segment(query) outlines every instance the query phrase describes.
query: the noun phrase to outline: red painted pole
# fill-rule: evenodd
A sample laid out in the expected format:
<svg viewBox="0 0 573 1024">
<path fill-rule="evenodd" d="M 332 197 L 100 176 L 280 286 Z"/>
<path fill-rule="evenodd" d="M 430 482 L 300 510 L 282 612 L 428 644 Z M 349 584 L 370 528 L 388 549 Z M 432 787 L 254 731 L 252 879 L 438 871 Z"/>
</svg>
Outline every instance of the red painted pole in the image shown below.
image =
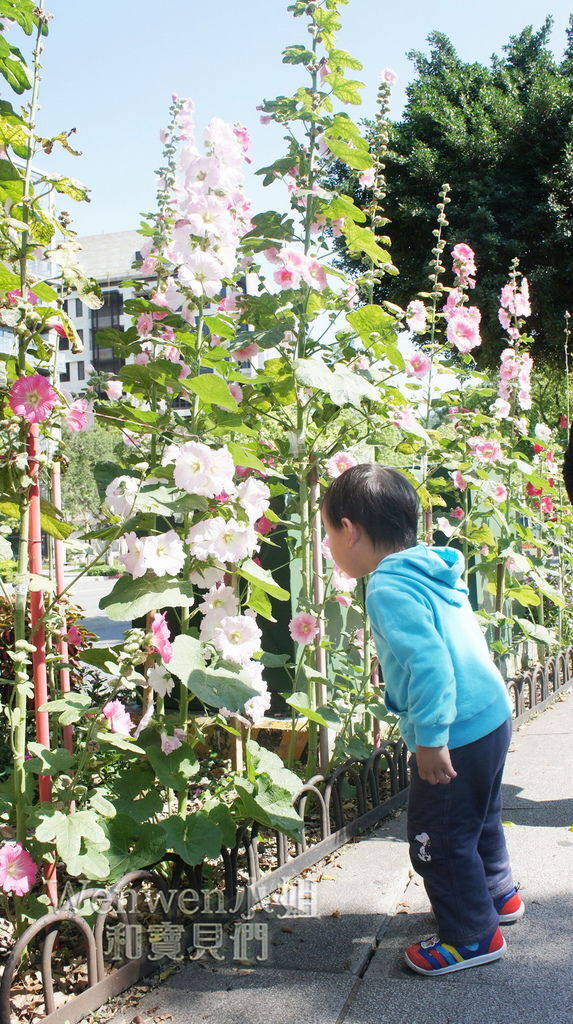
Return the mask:
<svg viewBox="0 0 573 1024">
<path fill-rule="evenodd" d="M 57 643 L 57 650 L 62 662 L 59 671 L 60 689 L 63 694 L 70 692 L 70 672 L 67 666 L 69 657 L 68 644 L 64 637 L 67 630 L 67 622 L 65 619 L 62 631 Z M 54 538 L 53 543 L 56 585 L 57 595 L 61 594 L 65 588 L 64 571 L 64 544 L 62 540 Z M 60 512 L 62 503 L 61 490 L 61 475 L 59 462 L 53 462 L 51 481 L 52 487 L 52 503 Z M 73 729 L 70 724 L 62 728 L 64 746 L 73 754 Z"/>
<path fill-rule="evenodd" d="M 50 743 L 49 717 L 47 712 L 40 712 L 38 708 L 48 702 L 45 631 L 42 619 L 44 612 L 43 594 L 36 584 L 30 593 L 31 639 L 36 651 L 32 655 L 34 685 L 34 706 L 37 741 L 49 749 Z M 32 481 L 29 494 L 29 563 L 30 573 L 38 576 L 42 574 L 42 543 L 40 510 L 39 451 L 39 429 L 37 424 L 33 422 L 30 426 L 28 437 L 28 473 Z M 56 867 L 55 863 L 45 865 L 44 872 L 47 892 L 53 906 L 57 906 L 57 886 Z M 39 775 L 39 796 L 41 802 L 51 802 L 52 798 L 51 776 Z"/>
</svg>

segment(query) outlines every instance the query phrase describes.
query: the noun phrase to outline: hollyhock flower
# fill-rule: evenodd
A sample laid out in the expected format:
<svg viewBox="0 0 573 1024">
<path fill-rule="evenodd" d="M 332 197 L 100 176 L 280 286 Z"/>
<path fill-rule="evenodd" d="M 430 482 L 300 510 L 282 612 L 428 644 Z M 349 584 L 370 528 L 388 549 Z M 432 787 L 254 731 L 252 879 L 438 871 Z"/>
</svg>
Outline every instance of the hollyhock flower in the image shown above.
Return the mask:
<svg viewBox="0 0 573 1024">
<path fill-rule="evenodd" d="M 282 266 L 277 269 L 273 275 L 274 281 L 279 285 L 282 290 L 297 288 L 300 283 L 301 276 L 297 269 L 290 267 Z"/>
<path fill-rule="evenodd" d="M 244 711 L 251 721 L 253 725 L 259 725 L 263 720 L 265 716 L 265 712 L 271 707 L 271 694 L 267 691 L 245 701 Z"/>
<path fill-rule="evenodd" d="M 222 288 L 223 268 L 221 263 L 215 256 L 201 250 L 193 250 L 188 254 L 185 264 L 178 268 L 177 275 L 180 284 L 197 297 L 205 296 L 209 298 L 214 298 Z"/>
<path fill-rule="evenodd" d="M 58 395 L 47 379 L 38 373 L 30 376 L 18 378 L 10 387 L 9 403 L 14 414 L 23 418 L 30 423 L 35 423 L 43 421 L 48 417 L 58 400 Z"/>
<path fill-rule="evenodd" d="M 225 616 L 220 625 L 214 632 L 212 643 L 224 659 L 240 665 L 244 665 L 249 662 L 255 653 L 261 649 L 262 634 L 253 617 L 247 615 Z"/>
<path fill-rule="evenodd" d="M 448 293 L 447 299 L 442 309 L 444 317 L 447 321 L 461 308 L 460 304 L 463 297 L 463 293 L 457 289 L 451 289 Z"/>
<path fill-rule="evenodd" d="M 30 891 L 35 882 L 38 870 L 37 866 L 30 855 L 19 842 L 6 842 L 0 848 L 0 888 L 6 893 L 13 893 L 17 896 L 24 896 Z"/>
<path fill-rule="evenodd" d="M 21 289 L 17 288 L 6 292 L 6 300 L 10 306 L 17 305 L 17 304 L 22 295 Z M 25 301 L 29 304 L 35 306 L 38 301 L 38 296 L 32 290 L 27 290 L 27 293 Z"/>
<path fill-rule="evenodd" d="M 357 583 L 357 579 L 352 577 L 347 574 L 337 566 L 335 564 L 332 574 L 332 585 L 334 589 L 346 593 L 351 593 L 356 589 Z"/>
<path fill-rule="evenodd" d="M 449 521 L 446 517 L 439 517 L 436 521 L 436 529 L 443 533 L 446 537 L 451 537 L 457 528 L 452 524 Z"/>
<path fill-rule="evenodd" d="M 123 536 L 122 540 L 128 547 L 127 553 L 120 555 L 118 559 L 125 567 L 130 574 L 134 579 L 142 577 L 146 572 L 148 567 L 146 562 L 144 542 L 142 538 L 138 538 L 134 532 L 128 532 Z"/>
<path fill-rule="evenodd" d="M 380 72 L 381 81 L 385 83 L 390 86 L 394 85 L 398 79 L 398 75 L 392 68 L 386 67 Z"/>
<path fill-rule="evenodd" d="M 256 534 L 251 524 L 232 519 L 226 521 L 220 517 L 217 517 L 216 533 L 212 541 L 212 550 L 216 558 L 221 561 L 234 563 L 252 555 L 258 543 Z"/>
<path fill-rule="evenodd" d="M 296 642 L 303 645 L 311 643 L 319 632 L 318 619 L 310 613 L 302 611 L 297 614 L 289 623 L 289 629 L 292 639 Z"/>
<path fill-rule="evenodd" d="M 233 476 L 235 467 L 230 452 L 224 444 L 217 451 L 198 441 L 189 441 L 176 450 L 174 462 L 174 479 L 176 486 L 188 493 L 212 498 L 223 491 L 229 494 L 234 492 Z"/>
<path fill-rule="evenodd" d="M 251 524 L 260 518 L 269 505 L 270 499 L 270 491 L 268 486 L 262 481 L 251 476 L 240 483 L 237 487 L 237 497 L 241 505 L 244 509 Z"/>
<path fill-rule="evenodd" d="M 403 430 L 407 432 L 412 432 L 417 433 L 419 426 L 411 410 L 407 407 L 389 409 L 388 416 L 391 423 Z"/>
<path fill-rule="evenodd" d="M 358 180 L 361 187 L 366 188 L 371 188 L 374 186 L 376 174 L 374 167 L 370 167 L 363 171 L 359 176 Z"/>
<path fill-rule="evenodd" d="M 199 590 L 210 590 L 218 584 L 224 582 L 225 570 L 217 567 L 204 566 L 200 571 L 194 570 L 190 575 L 190 580 Z"/>
<path fill-rule="evenodd" d="M 171 636 L 165 613 L 160 613 L 156 612 L 151 624 L 151 629 L 153 636 L 153 650 L 160 654 L 162 660 L 166 665 L 172 658 L 173 650 L 170 642 Z"/>
<path fill-rule="evenodd" d="M 554 506 L 553 501 L 550 495 L 544 495 L 540 500 L 541 504 L 541 508 L 544 514 L 551 515 L 555 510 Z"/>
<path fill-rule="evenodd" d="M 468 485 L 461 472 L 459 470 L 451 473 L 450 474 L 455 486 L 461 491 L 465 491 Z"/>
<path fill-rule="evenodd" d="M 422 352 L 418 352 L 406 359 L 406 374 L 409 376 L 414 376 L 420 378 L 425 377 L 429 372 L 431 365 L 431 358 L 426 354 Z"/>
<path fill-rule="evenodd" d="M 186 741 L 187 737 L 185 729 L 181 728 L 175 728 L 172 735 L 165 733 L 160 733 L 161 745 L 161 751 L 165 754 L 169 754 L 182 746 L 182 743 Z"/>
<path fill-rule="evenodd" d="M 333 599 L 343 607 L 349 608 L 352 604 L 352 598 L 349 594 L 343 593 L 338 593 L 333 595 Z"/>
<path fill-rule="evenodd" d="M 276 529 L 278 524 L 274 523 L 265 516 L 261 516 L 254 524 L 254 527 L 257 533 L 264 536 Z"/>
<path fill-rule="evenodd" d="M 530 564 L 527 558 L 519 553 L 512 552 L 505 558 L 505 565 L 508 572 L 512 574 L 519 574 L 528 572 L 530 568 Z"/>
<path fill-rule="evenodd" d="M 504 419 L 509 417 L 511 409 L 510 402 L 503 398 L 498 397 L 490 407 L 490 410 L 496 418 Z"/>
<path fill-rule="evenodd" d="M 333 561 L 333 558 L 329 543 L 328 536 L 323 538 L 321 545 L 321 550 L 324 557 L 328 560 Z"/>
<path fill-rule="evenodd" d="M 567 429 L 569 425 L 568 420 L 566 415 L 562 414 L 561 414 L 559 422 L 559 428 L 562 429 Z"/>
<path fill-rule="evenodd" d="M 526 486 L 526 492 L 530 497 L 535 497 L 543 493 L 543 487 L 536 487 L 532 482 L 528 482 Z"/>
<path fill-rule="evenodd" d="M 480 314 L 476 307 L 459 307 L 455 313 L 449 318 L 446 334 L 448 341 L 463 353 L 467 353 L 482 343 L 479 331 Z"/>
<path fill-rule="evenodd" d="M 231 354 L 233 359 L 240 363 L 241 362 L 249 361 L 259 353 L 260 349 L 257 343 L 253 342 L 239 349 L 235 349 Z"/>
<path fill-rule="evenodd" d="M 221 524 L 225 524 L 225 520 L 221 516 L 200 521 L 189 529 L 186 540 L 192 555 L 201 561 L 205 561 L 212 557 L 215 557 L 214 542 L 218 536 L 221 528 Z M 200 570 L 204 573 L 208 570 Z"/>
<path fill-rule="evenodd" d="M 465 513 L 462 507 L 458 506 L 451 511 L 451 517 L 460 520 L 464 518 Z"/>
<path fill-rule="evenodd" d="M 229 391 L 230 393 L 237 403 L 241 403 L 243 399 L 243 390 L 241 386 L 236 382 L 231 382 L 229 385 Z"/>
<path fill-rule="evenodd" d="M 339 477 L 344 471 L 357 465 L 357 461 L 352 454 L 346 451 L 340 451 L 334 455 L 327 461 L 326 468 L 328 475 L 333 479 Z"/>
<path fill-rule="evenodd" d="M 458 278 L 461 286 L 475 287 L 475 274 L 477 273 L 475 263 L 475 254 L 471 247 L 465 243 L 459 243 L 452 248 L 453 272 Z"/>
<path fill-rule="evenodd" d="M 147 676 L 147 683 L 159 697 L 164 697 L 172 692 L 174 685 L 174 681 L 166 668 L 162 665 L 153 665 L 149 670 Z"/>
<path fill-rule="evenodd" d="M 485 481 L 482 485 L 482 491 L 483 495 L 491 500 L 496 504 L 500 504 L 506 501 L 508 496 L 508 491 L 504 484 L 491 481 Z"/>
<path fill-rule="evenodd" d="M 103 708 L 102 711 L 103 716 L 107 719 L 110 730 L 115 733 L 121 735 L 129 735 L 135 724 L 132 720 L 124 705 L 118 700 L 108 702 Z"/>
<path fill-rule="evenodd" d="M 63 638 L 70 644 L 77 646 L 81 646 L 83 643 L 83 637 L 78 628 L 74 624 L 68 628 L 67 632 Z"/>
<path fill-rule="evenodd" d="M 307 262 L 303 269 L 302 278 L 310 287 L 318 291 L 322 291 L 328 287 L 327 274 L 323 265 L 316 258 L 308 258 Z"/>
<path fill-rule="evenodd" d="M 110 400 L 116 400 L 120 398 L 123 391 L 123 385 L 121 381 L 117 380 L 111 380 L 104 386 L 104 390 Z"/>
<path fill-rule="evenodd" d="M 502 451 L 501 444 L 496 440 L 492 439 L 488 440 L 477 437 L 472 437 L 468 439 L 468 447 L 477 461 L 485 463 L 492 463 L 500 461 L 502 457 Z"/>
<path fill-rule="evenodd" d="M 137 318 L 136 325 L 139 337 L 146 338 L 152 332 L 154 321 L 151 313 L 143 313 Z"/>
<path fill-rule="evenodd" d="M 421 300 L 414 300 L 409 303 L 406 312 L 406 323 L 410 331 L 417 333 L 422 333 L 426 330 L 427 312 L 425 305 Z"/>
<path fill-rule="evenodd" d="M 68 428 L 73 432 L 78 432 L 89 428 L 93 422 L 93 412 L 86 399 L 77 399 L 71 403 L 71 405 L 64 410 L 64 414 Z"/>
<path fill-rule="evenodd" d="M 536 424 L 534 431 L 534 435 L 540 440 L 545 442 L 549 442 L 551 438 L 551 431 L 550 427 L 544 424 Z"/>
<path fill-rule="evenodd" d="M 151 569 L 158 577 L 166 575 L 175 576 L 182 570 L 186 557 L 181 539 L 173 529 L 161 534 L 143 538 L 143 558 L 147 569 Z"/>
<path fill-rule="evenodd" d="M 139 489 L 139 482 L 136 477 L 128 476 L 120 476 L 111 481 L 108 485 L 105 492 L 105 500 L 112 513 L 122 518 L 126 518 L 133 512 L 134 505 Z"/>
<path fill-rule="evenodd" d="M 218 583 L 208 591 L 203 601 L 198 607 L 204 616 L 210 618 L 210 626 L 219 626 L 223 618 L 230 616 L 236 616 L 239 612 L 238 600 L 232 588 L 224 585 L 223 583 Z"/>
</svg>

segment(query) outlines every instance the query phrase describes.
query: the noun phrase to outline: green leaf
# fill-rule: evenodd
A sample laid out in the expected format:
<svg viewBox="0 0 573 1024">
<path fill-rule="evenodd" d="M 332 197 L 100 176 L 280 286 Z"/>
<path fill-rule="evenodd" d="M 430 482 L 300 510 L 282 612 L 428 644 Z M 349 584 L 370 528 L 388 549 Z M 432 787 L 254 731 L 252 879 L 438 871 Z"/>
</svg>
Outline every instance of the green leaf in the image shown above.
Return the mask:
<svg viewBox="0 0 573 1024">
<path fill-rule="evenodd" d="M 66 540 L 76 528 L 75 524 L 70 524 L 65 522 L 60 518 L 56 509 L 42 498 L 41 503 L 41 513 L 40 518 L 43 531 L 58 540 Z"/>
<path fill-rule="evenodd" d="M 84 717 L 87 708 L 91 707 L 92 701 L 86 694 L 72 692 L 65 696 L 48 702 L 38 709 L 43 712 L 54 713 L 61 712 L 59 720 L 60 725 L 66 725 L 75 723 Z"/>
<path fill-rule="evenodd" d="M 119 878 L 129 871 L 144 868 L 160 859 L 165 854 L 165 835 L 160 825 L 147 822 L 139 823 L 127 815 L 118 813 L 113 819 L 104 819 L 101 823 L 110 844 L 108 855 L 110 880 Z"/>
<path fill-rule="evenodd" d="M 282 62 L 286 64 L 308 64 L 313 62 L 315 58 L 312 51 L 301 45 L 292 45 L 285 48 L 282 55 Z"/>
<path fill-rule="evenodd" d="M 74 179 L 63 176 L 57 176 L 51 175 L 44 178 L 45 182 L 53 187 L 56 192 L 66 195 L 76 201 L 89 201 L 89 189 Z"/>
<path fill-rule="evenodd" d="M 334 369 L 331 387 L 329 392 L 331 400 L 338 406 L 351 405 L 357 408 L 364 399 L 377 402 L 381 401 L 380 392 L 372 383 L 359 374 L 354 372 L 341 364 Z"/>
<path fill-rule="evenodd" d="M 541 593 L 554 603 L 558 607 L 566 608 L 566 602 L 562 592 L 551 585 L 547 579 L 539 572 L 535 570 L 531 570 L 529 575 L 532 579 Z"/>
<path fill-rule="evenodd" d="M 216 824 L 220 831 L 221 835 L 222 844 L 228 848 L 232 849 L 236 841 L 236 834 L 237 830 L 235 821 L 227 805 L 223 804 L 219 804 L 209 809 L 208 812 L 209 818 Z"/>
<path fill-rule="evenodd" d="M 292 707 L 300 714 L 306 718 L 319 724 L 335 730 L 341 727 L 341 721 L 339 716 L 333 709 L 326 707 L 322 707 L 315 709 L 311 707 L 308 696 L 304 691 L 294 693 L 286 698 L 286 703 Z"/>
<path fill-rule="evenodd" d="M 530 586 L 526 584 L 522 585 L 517 584 L 506 588 L 506 597 L 513 599 L 525 607 L 537 606 L 541 603 L 541 599 L 538 593 Z"/>
<path fill-rule="evenodd" d="M 199 864 L 206 858 L 218 858 L 223 842 L 222 829 L 210 815 L 198 810 L 188 815 L 184 820 L 178 816 L 172 816 L 163 820 L 160 826 L 164 834 L 166 847 L 179 855 L 186 864 L 193 865 Z"/>
<path fill-rule="evenodd" d="M 181 383 L 183 389 L 191 391 L 199 397 L 203 403 L 219 405 L 226 409 L 236 411 L 238 407 L 237 403 L 231 394 L 228 386 L 222 378 L 213 373 L 205 373 L 197 377 L 184 379 Z"/>
<path fill-rule="evenodd" d="M 237 569 L 237 574 L 252 584 L 258 587 L 266 593 L 279 600 L 289 600 L 290 596 L 289 592 L 284 589 L 277 584 L 269 571 L 258 565 L 250 559 L 246 559 Z"/>
<path fill-rule="evenodd" d="M 70 874 L 74 876 L 84 875 L 88 878 L 105 878 L 109 867 L 108 859 L 104 855 L 110 844 L 98 820 L 97 811 L 92 810 L 78 810 L 73 814 L 65 814 L 58 810 L 45 817 L 36 828 L 35 835 L 38 841 L 44 843 L 55 842 L 57 852 L 66 865 Z"/>
<path fill-rule="evenodd" d="M 343 102 L 358 105 L 362 104 L 362 98 L 360 90 L 364 88 L 364 83 L 357 80 L 352 80 L 346 79 L 343 73 L 338 71 L 333 71 L 326 78 L 326 82 L 330 85 L 335 96 Z"/>
<path fill-rule="evenodd" d="M 371 304 L 347 314 L 346 320 L 368 348 L 373 342 L 380 341 L 385 344 L 396 342 L 396 319 L 377 305 Z"/>
<path fill-rule="evenodd" d="M 258 587 L 252 585 L 249 586 L 247 602 L 248 606 L 261 616 L 272 622 L 276 621 L 272 613 L 272 605 L 270 600 L 263 590 Z"/>
<path fill-rule="evenodd" d="M 347 217 L 356 222 L 362 222 L 366 221 L 366 215 L 354 202 L 352 198 L 344 194 L 341 194 L 331 201 L 322 211 L 323 215 L 330 219 L 338 219 Z"/>
<path fill-rule="evenodd" d="M 50 750 L 39 743 L 33 742 L 28 742 L 27 746 L 29 751 L 33 756 L 26 761 L 24 766 L 26 771 L 38 774 L 52 775 L 69 769 L 74 762 L 74 756 L 67 749 L 61 748 Z"/>
<path fill-rule="evenodd" d="M 137 618 L 157 608 L 176 607 L 190 607 L 194 602 L 193 585 L 170 578 L 155 578 L 145 577 L 134 579 L 126 576 L 119 579 L 110 594 L 100 600 L 99 606 L 113 621 L 123 621 Z"/>
<path fill-rule="evenodd" d="M 128 736 L 110 731 L 106 732 L 97 732 L 96 739 L 100 742 L 111 746 L 117 749 L 131 753 L 143 755 L 147 752 Z"/>
<path fill-rule="evenodd" d="M 100 815 L 106 818 L 114 818 L 117 812 L 113 803 L 109 800 L 100 792 L 95 792 L 90 799 L 90 806 Z"/>
<path fill-rule="evenodd" d="M 373 158 L 367 149 L 357 149 L 348 145 L 347 143 L 339 139 L 334 139 L 326 135 L 325 140 L 328 148 L 335 157 L 353 169 L 362 171 L 373 166 Z"/>
<path fill-rule="evenodd" d="M 155 774 L 149 762 L 145 761 L 130 766 L 130 771 L 122 773 L 114 782 L 114 801 L 118 813 L 128 816 L 136 822 L 144 822 L 161 812 L 163 805 L 163 798 L 156 784 Z"/>
<path fill-rule="evenodd" d="M 179 679 L 181 683 L 207 705 L 218 708 L 225 707 L 232 711 L 242 710 L 246 701 L 257 694 L 256 690 L 249 686 L 246 674 L 237 669 L 234 673 L 228 669 L 211 669 L 207 667 L 204 660 L 200 641 L 185 634 L 181 634 L 174 640 L 172 658 L 169 664 L 169 671 Z"/>
<path fill-rule="evenodd" d="M 367 256 L 377 265 L 383 265 L 391 262 L 391 258 L 389 252 L 378 245 L 376 238 L 373 232 L 370 228 L 362 228 L 356 225 L 353 221 L 346 219 L 342 227 L 342 232 L 346 239 L 349 251 L 353 254 L 363 254 Z"/>
<path fill-rule="evenodd" d="M 197 757 L 189 743 L 183 743 L 180 747 L 168 754 L 162 752 L 158 743 L 147 747 L 147 755 L 158 779 L 166 788 L 178 792 L 185 792 L 188 788 L 190 778 L 201 769 Z"/>
<path fill-rule="evenodd" d="M 552 647 L 556 641 L 556 637 L 554 632 L 539 624 L 533 623 L 529 620 L 516 616 L 515 621 L 520 627 L 527 638 L 546 644 Z"/>
<path fill-rule="evenodd" d="M 231 441 L 227 441 L 227 447 L 231 454 L 234 462 L 236 466 L 242 466 L 256 470 L 264 474 L 268 475 L 269 469 L 254 453 L 253 451 Z"/>
</svg>

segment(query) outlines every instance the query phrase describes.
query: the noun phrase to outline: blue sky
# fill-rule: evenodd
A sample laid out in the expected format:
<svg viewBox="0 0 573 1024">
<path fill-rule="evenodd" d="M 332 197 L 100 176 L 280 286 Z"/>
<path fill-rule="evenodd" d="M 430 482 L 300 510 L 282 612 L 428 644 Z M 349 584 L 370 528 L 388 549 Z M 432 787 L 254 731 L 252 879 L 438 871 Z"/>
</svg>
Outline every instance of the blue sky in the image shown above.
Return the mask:
<svg viewBox="0 0 573 1024">
<path fill-rule="evenodd" d="M 39 162 L 47 169 L 77 178 L 93 190 L 91 204 L 67 203 L 79 235 L 137 228 L 140 211 L 152 208 L 154 192 L 154 168 L 160 163 L 159 129 L 165 122 L 172 92 L 194 98 L 199 127 L 213 116 L 246 124 L 253 137 L 253 166 L 246 187 L 258 210 L 284 204 L 276 185 L 265 191 L 252 172 L 282 154 L 281 133 L 275 126 L 261 127 L 256 106 L 263 98 L 291 92 L 301 81 L 301 69 L 282 65 L 280 55 L 286 44 L 306 41 L 304 19 L 293 19 L 286 9 L 286 0 L 224 0 L 209 4 L 193 0 L 102 0 L 94 4 L 65 0 L 48 0 L 48 9 L 54 15 L 45 49 L 39 130 L 46 135 L 76 127 L 72 142 L 84 154 L 76 160 L 59 151 Z M 400 74 L 394 93 L 393 114 L 399 115 L 412 67 L 405 54 L 412 49 L 425 49 L 427 33 L 437 29 L 449 35 L 463 60 L 485 62 L 528 23 L 539 29 L 549 11 L 549 0 L 483 0 L 478 4 L 460 6 L 459 0 L 404 0 L 400 3 L 377 0 L 352 0 L 342 10 L 343 26 L 338 43 L 362 61 L 365 69 L 355 75 L 366 83 L 363 108 L 346 108 L 356 117 L 372 115 L 380 68 L 390 66 Z M 572 4 L 552 0 L 553 28 L 552 47 L 560 57 Z M 19 34 L 14 28 L 9 35 L 14 43 Z"/>
</svg>

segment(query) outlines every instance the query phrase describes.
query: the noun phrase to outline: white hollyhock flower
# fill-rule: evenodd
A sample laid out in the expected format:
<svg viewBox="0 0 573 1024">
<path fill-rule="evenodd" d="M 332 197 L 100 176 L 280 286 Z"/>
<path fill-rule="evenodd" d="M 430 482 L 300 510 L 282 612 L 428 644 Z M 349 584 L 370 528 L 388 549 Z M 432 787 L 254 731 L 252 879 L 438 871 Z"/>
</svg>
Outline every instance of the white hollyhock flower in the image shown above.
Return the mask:
<svg viewBox="0 0 573 1024">
<path fill-rule="evenodd" d="M 257 546 L 258 540 L 253 527 L 249 524 L 232 519 L 227 521 L 219 517 L 223 525 L 218 525 L 217 534 L 213 541 L 213 552 L 218 559 L 224 562 L 236 562 L 252 555 Z"/>
<path fill-rule="evenodd" d="M 191 552 L 198 560 L 205 561 L 212 557 L 217 557 L 217 553 L 214 546 L 214 542 L 219 536 L 226 523 L 222 517 L 219 516 L 204 520 L 191 527 L 186 538 Z"/>
<path fill-rule="evenodd" d="M 218 450 L 214 450 L 198 441 L 188 441 L 175 451 L 171 445 L 166 454 L 166 460 L 174 463 L 174 479 L 177 486 L 189 493 L 212 498 L 224 492 L 228 494 L 234 491 L 233 475 L 235 468 L 231 455 L 225 445 Z"/>
<path fill-rule="evenodd" d="M 147 569 L 144 543 L 142 538 L 138 538 L 134 532 L 128 532 L 122 539 L 123 543 L 126 543 L 128 548 L 127 553 L 119 556 L 119 559 L 133 578 L 138 578 L 144 575 Z"/>
<path fill-rule="evenodd" d="M 223 582 L 225 574 L 225 570 L 218 567 L 205 566 L 199 571 L 193 571 L 190 575 L 190 581 L 201 590 L 211 590 L 217 584 Z"/>
<path fill-rule="evenodd" d="M 144 557 L 147 568 L 151 569 L 157 576 L 169 575 L 176 576 L 181 570 L 185 562 L 185 553 L 181 539 L 175 531 L 171 530 L 161 534 L 145 538 L 143 542 L 144 546 Z"/>
<path fill-rule="evenodd" d="M 116 478 L 108 484 L 105 494 L 106 496 L 105 500 L 112 513 L 126 519 L 132 513 L 135 501 L 139 488 L 139 482 L 136 477 L 126 476 L 121 476 Z"/>
<path fill-rule="evenodd" d="M 161 665 L 153 665 L 149 671 L 147 677 L 147 684 L 152 687 L 155 693 L 162 697 L 170 694 L 174 686 L 174 681 L 167 669 Z"/>
<path fill-rule="evenodd" d="M 262 634 L 253 618 L 243 615 L 223 617 L 220 626 L 215 629 L 212 642 L 215 647 L 224 659 L 242 665 L 246 665 L 257 651 L 261 649 Z"/>
</svg>

